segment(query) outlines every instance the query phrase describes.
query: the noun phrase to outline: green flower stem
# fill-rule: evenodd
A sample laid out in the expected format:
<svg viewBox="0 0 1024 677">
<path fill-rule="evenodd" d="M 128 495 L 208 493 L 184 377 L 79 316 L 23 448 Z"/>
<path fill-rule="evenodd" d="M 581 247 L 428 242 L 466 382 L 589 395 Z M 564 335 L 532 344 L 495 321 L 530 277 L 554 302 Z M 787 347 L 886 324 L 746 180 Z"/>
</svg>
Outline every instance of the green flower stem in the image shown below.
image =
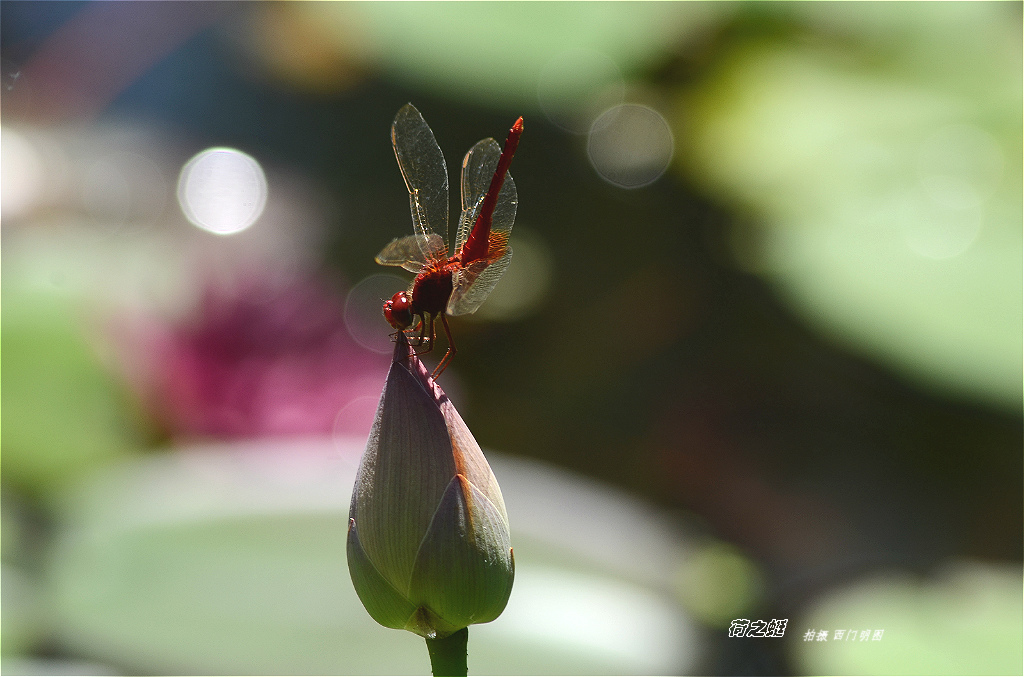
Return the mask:
<svg viewBox="0 0 1024 677">
<path fill-rule="evenodd" d="M 442 639 L 425 639 L 430 657 L 433 677 L 466 677 L 468 672 L 467 659 L 468 628 L 464 628 Z"/>
</svg>

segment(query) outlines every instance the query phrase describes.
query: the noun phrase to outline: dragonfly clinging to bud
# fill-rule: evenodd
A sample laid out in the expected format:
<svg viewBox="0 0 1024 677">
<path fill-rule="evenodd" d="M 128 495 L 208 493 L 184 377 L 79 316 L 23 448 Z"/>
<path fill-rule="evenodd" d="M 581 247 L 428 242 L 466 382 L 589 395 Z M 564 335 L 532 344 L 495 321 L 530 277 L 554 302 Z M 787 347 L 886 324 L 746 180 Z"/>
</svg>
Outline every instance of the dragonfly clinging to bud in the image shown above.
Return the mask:
<svg viewBox="0 0 1024 677">
<path fill-rule="evenodd" d="M 478 309 L 508 267 L 512 253 L 508 243 L 517 208 L 516 187 L 508 170 L 524 128 L 521 116 L 511 127 L 503 148 L 492 138 L 481 140 L 470 149 L 462 163 L 461 186 L 462 211 L 458 223 L 454 248 L 449 252 L 447 241 L 449 215 L 448 200 L 448 175 L 445 160 L 432 132 L 417 109 L 409 103 L 398 112 L 392 126 L 392 144 L 410 196 L 414 234 L 393 240 L 375 257 L 378 264 L 401 267 L 417 274 L 408 290 L 397 293 L 383 304 L 384 316 L 395 330 L 419 334 L 415 339 L 424 352 L 431 350 L 435 339 L 434 321 L 440 317 L 450 348 L 432 373 L 433 379 L 441 374 L 457 351 L 445 316 L 473 313 Z"/>
</svg>

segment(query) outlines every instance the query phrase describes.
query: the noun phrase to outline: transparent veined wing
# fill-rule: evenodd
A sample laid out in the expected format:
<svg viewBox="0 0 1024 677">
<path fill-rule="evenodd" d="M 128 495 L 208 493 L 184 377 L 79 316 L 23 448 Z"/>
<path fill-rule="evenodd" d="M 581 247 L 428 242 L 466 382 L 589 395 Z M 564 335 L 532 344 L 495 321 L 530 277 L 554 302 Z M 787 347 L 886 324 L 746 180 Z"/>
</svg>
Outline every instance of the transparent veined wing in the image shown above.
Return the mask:
<svg viewBox="0 0 1024 677">
<path fill-rule="evenodd" d="M 475 222 L 477 213 L 489 186 L 501 153 L 501 148 L 493 138 L 487 138 L 476 143 L 466 154 L 463 160 L 461 175 L 461 206 L 462 210 L 453 252 L 460 252 Z"/>
<path fill-rule="evenodd" d="M 518 201 L 516 185 L 511 174 L 507 174 L 498 196 L 496 206 L 492 218 L 491 236 L 492 240 L 507 243 L 516 217 Z"/>
<path fill-rule="evenodd" d="M 462 212 L 459 223 L 453 254 L 460 251 L 468 238 L 501 156 L 501 148 L 494 139 L 489 138 L 480 141 L 465 155 L 462 166 L 461 187 Z M 515 220 L 517 202 L 517 192 L 512 176 L 508 174 L 499 192 L 495 209 L 492 216 L 491 232 L 505 233 L 506 240 Z"/>
<path fill-rule="evenodd" d="M 447 310 L 449 315 L 460 315 L 474 313 L 484 301 L 496 285 L 510 263 L 512 256 L 512 250 L 505 242 L 503 255 L 492 263 L 485 260 L 476 261 L 458 272 Z"/>
<path fill-rule="evenodd" d="M 412 235 L 394 239 L 382 249 L 375 259 L 378 264 L 389 266 L 400 266 L 410 272 L 418 273 L 430 261 L 435 260 L 430 253 L 439 254 L 444 252 L 444 244 L 442 238 L 436 233 L 431 233 L 425 238 L 419 235 Z"/>
<path fill-rule="evenodd" d="M 448 228 L 448 175 L 444 157 L 431 130 L 417 109 L 408 103 L 399 110 L 392 125 L 392 144 L 410 196 L 410 206 L 414 227 L 414 234 L 418 236 L 424 258 L 429 259 L 437 254 L 436 241 L 429 235 L 439 234 L 442 253 L 447 254 L 444 246 Z"/>
</svg>

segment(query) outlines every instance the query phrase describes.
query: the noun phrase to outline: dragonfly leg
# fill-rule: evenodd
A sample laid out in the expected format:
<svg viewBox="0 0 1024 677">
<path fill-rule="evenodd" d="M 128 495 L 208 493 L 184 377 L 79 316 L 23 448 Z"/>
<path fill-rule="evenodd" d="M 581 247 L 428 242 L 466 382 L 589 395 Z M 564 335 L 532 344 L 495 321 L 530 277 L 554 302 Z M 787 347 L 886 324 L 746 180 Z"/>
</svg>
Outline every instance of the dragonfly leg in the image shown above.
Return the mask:
<svg viewBox="0 0 1024 677">
<path fill-rule="evenodd" d="M 399 332 L 405 335 L 407 340 L 411 346 L 416 347 L 420 346 L 424 342 L 423 329 L 422 331 L 423 323 L 421 319 L 412 327 L 400 330 L 391 334 L 392 337 L 396 337 Z M 417 336 L 417 331 L 420 334 Z"/>
<path fill-rule="evenodd" d="M 443 328 L 445 332 L 448 343 L 448 349 L 443 357 L 434 370 L 431 375 L 431 379 L 435 380 L 441 375 L 457 352 L 457 348 L 453 338 L 446 318 L 446 314 L 442 313 L 441 315 Z"/>
<path fill-rule="evenodd" d="M 430 318 L 427 320 L 421 321 L 419 326 L 420 332 L 419 336 L 415 338 L 414 346 L 419 347 L 426 345 L 422 350 L 418 350 L 414 353 L 418 356 L 432 351 L 435 338 L 434 321 L 434 316 L 425 314 L 423 318 Z M 429 325 L 429 337 L 426 333 Z"/>
<path fill-rule="evenodd" d="M 422 332 L 420 336 L 415 336 L 416 332 L 421 331 L 422 324 L 422 320 L 420 320 L 414 326 L 403 329 L 398 329 L 390 334 L 388 335 L 393 341 L 397 341 L 399 334 L 404 335 L 409 344 L 415 347 L 421 344 L 423 340 Z"/>
</svg>

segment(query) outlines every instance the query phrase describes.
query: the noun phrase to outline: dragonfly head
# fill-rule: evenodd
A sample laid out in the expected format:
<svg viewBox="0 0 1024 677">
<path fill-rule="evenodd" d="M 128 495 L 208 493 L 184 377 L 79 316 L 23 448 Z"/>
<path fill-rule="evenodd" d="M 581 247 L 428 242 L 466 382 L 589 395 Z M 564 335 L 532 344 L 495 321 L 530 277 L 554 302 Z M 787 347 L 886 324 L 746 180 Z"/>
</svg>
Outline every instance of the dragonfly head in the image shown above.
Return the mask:
<svg viewBox="0 0 1024 677">
<path fill-rule="evenodd" d="M 384 302 L 383 307 L 383 313 L 385 318 L 392 327 L 398 330 L 404 330 L 411 326 L 413 321 L 412 304 L 412 300 L 408 292 L 401 291 L 394 294 L 392 298 Z"/>
</svg>

